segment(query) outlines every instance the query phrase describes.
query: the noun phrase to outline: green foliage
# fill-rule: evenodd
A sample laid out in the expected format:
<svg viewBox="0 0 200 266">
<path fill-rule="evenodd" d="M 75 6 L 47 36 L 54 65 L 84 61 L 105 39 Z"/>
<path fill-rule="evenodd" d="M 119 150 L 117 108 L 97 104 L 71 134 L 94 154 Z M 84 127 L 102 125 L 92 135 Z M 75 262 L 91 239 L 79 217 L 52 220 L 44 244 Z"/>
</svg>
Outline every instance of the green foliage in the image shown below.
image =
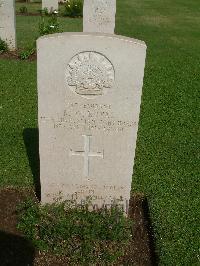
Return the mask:
<svg viewBox="0 0 200 266">
<path fill-rule="evenodd" d="M 42 16 L 39 23 L 39 32 L 40 36 L 46 35 L 48 34 L 52 34 L 58 32 L 60 32 L 61 31 L 59 21 L 58 23 L 57 13 L 52 13 L 50 17 L 51 18 L 44 16 Z"/>
<path fill-rule="evenodd" d="M 6 42 L 0 38 L 0 54 L 4 52 L 8 51 L 8 46 Z"/>
<path fill-rule="evenodd" d="M 48 8 L 43 8 L 45 9 L 40 9 L 39 11 L 42 16 L 48 16 L 49 14 Z"/>
<path fill-rule="evenodd" d="M 64 16 L 75 17 L 79 17 L 83 16 L 83 1 L 81 0 L 70 0 L 64 5 L 64 9 L 63 14 Z"/>
<path fill-rule="evenodd" d="M 39 24 L 39 36 L 41 36 L 58 32 L 60 32 L 60 23 L 59 25 L 57 14 L 59 14 L 55 11 L 50 15 L 46 16 L 46 14 L 42 14 Z M 19 57 L 21 60 L 25 60 L 27 59 L 36 52 L 36 44 L 34 40 L 34 43 L 31 48 L 28 48 L 19 53 Z M 42 10 L 45 11 L 45 9 Z"/>
<path fill-rule="evenodd" d="M 48 204 L 41 206 L 30 199 L 19 206 L 18 213 L 20 216 L 18 227 L 35 245 L 40 251 L 52 252 L 57 255 L 62 255 L 67 257 L 70 263 L 79 263 L 79 265 L 92 265 L 100 263 L 104 263 L 103 265 L 115 262 L 121 255 L 122 257 L 131 240 L 131 223 L 129 219 L 124 216 L 122 210 L 115 206 L 113 206 L 110 210 L 104 209 L 96 211 L 89 211 L 89 204 L 83 205 L 74 205 L 74 202 L 68 202 Z"/>
<path fill-rule="evenodd" d="M 28 12 L 28 10 L 26 6 L 21 6 L 19 10 L 21 14 L 27 14 Z"/>
<path fill-rule="evenodd" d="M 29 48 L 19 53 L 19 57 L 21 60 L 25 60 L 30 58 L 30 56 L 34 54 L 36 52 L 36 48 L 35 47 L 33 48 Z"/>
</svg>

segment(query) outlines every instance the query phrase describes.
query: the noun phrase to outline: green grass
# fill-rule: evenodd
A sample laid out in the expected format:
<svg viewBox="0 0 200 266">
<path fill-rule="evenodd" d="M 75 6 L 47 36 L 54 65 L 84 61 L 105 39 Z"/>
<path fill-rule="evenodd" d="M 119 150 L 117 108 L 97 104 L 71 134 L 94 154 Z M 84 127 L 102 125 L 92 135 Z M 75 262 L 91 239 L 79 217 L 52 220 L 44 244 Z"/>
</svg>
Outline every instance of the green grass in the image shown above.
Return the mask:
<svg viewBox="0 0 200 266">
<path fill-rule="evenodd" d="M 117 34 L 128 36 L 144 40 L 148 45 L 139 130 L 133 181 L 133 190 L 143 192 L 148 196 L 151 217 L 153 223 L 156 242 L 156 249 L 159 259 L 159 265 L 200 265 L 198 216 L 199 192 L 199 171 L 198 167 L 199 157 L 199 107 L 198 103 L 200 82 L 200 41 L 199 37 L 200 13 L 200 6 L 197 0 L 169 0 L 163 1 L 151 0 L 119 0 L 117 9 L 116 30 Z M 0 59 L 1 88 L 2 94 L 0 111 L 3 118 L 1 130 L 1 150 L 2 156 L 0 170 L 2 172 L 0 186 L 11 185 L 25 186 L 33 184 L 33 177 L 29 166 L 22 134 L 25 128 L 37 127 L 36 66 L 35 62 L 19 62 Z M 19 48 L 22 48 L 33 41 L 37 32 L 38 18 L 17 16 L 17 32 Z M 61 18 L 61 22 L 65 31 L 82 31 L 82 20 Z"/>
<path fill-rule="evenodd" d="M 22 48 L 21 49 L 25 48 L 30 47 L 39 34 L 39 22 L 41 18 L 36 16 L 17 16 L 17 38 L 18 48 Z M 65 31 L 76 31 L 74 32 L 82 31 L 82 19 L 80 18 L 73 19 L 71 18 L 58 18 L 58 23 L 59 21 L 62 30 Z"/>
<path fill-rule="evenodd" d="M 42 3 L 35 3 L 17 2 L 16 5 L 16 11 L 19 12 L 20 12 L 20 8 L 22 7 L 26 7 L 28 12 L 31 13 L 39 13 L 39 10 L 43 9 L 42 8 Z"/>
<path fill-rule="evenodd" d="M 28 3 L 24 2 L 26 3 L 17 2 L 16 5 L 16 11 L 19 12 L 20 12 L 20 8 L 22 7 L 26 7 L 28 12 L 28 13 L 39 14 L 42 9 L 42 2 L 40 3 L 36 2 L 38 3 Z M 65 6 L 60 4 L 59 7 L 59 13 L 62 17 L 65 8 L 63 7 Z"/>
<path fill-rule="evenodd" d="M 37 127 L 37 108 L 36 101 L 37 103 L 36 86 L 36 63 L 22 62 L 11 60 L 4 60 L 0 59 L 1 91 L 1 103 L 0 110 L 2 119 L 1 122 L 1 152 L 0 169 L 1 173 L 0 178 L 0 182 L 1 186 L 8 185 L 13 185 L 26 186 L 33 183 L 32 174 L 29 165 L 24 142 L 23 139 L 23 132 L 25 128 L 33 128 Z"/>
</svg>

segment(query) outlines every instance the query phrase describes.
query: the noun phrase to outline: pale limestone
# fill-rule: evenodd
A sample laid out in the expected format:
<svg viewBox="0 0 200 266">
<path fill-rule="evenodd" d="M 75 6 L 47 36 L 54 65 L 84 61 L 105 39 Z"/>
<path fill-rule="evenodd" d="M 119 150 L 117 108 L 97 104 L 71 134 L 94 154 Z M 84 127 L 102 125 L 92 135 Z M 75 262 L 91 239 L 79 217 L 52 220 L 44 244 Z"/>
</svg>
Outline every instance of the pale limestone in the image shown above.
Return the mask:
<svg viewBox="0 0 200 266">
<path fill-rule="evenodd" d="M 5 41 L 6 41 L 10 50 L 15 50 L 16 48 L 16 29 L 15 10 L 15 1 L 13 0 L 0 0 L 0 38 Z"/>
<path fill-rule="evenodd" d="M 114 200 L 121 200 L 122 208 L 127 212 L 130 195 L 132 177 L 141 99 L 146 50 L 146 45 L 142 42 L 134 39 L 118 36 L 105 34 L 63 33 L 42 37 L 37 41 L 38 61 L 38 68 L 39 130 L 41 197 L 44 204 L 60 197 L 64 200 L 73 199 L 79 203 L 84 201 L 87 196 L 91 196 L 94 209 L 104 205 L 110 206 Z"/>
<path fill-rule="evenodd" d="M 58 0 L 42 0 L 42 9 L 47 8 L 48 10 L 48 12 L 52 12 L 56 10 L 58 10 Z"/>
<path fill-rule="evenodd" d="M 84 0 L 83 17 L 83 32 L 87 32 L 110 33 L 113 34 L 115 29 L 115 24 L 116 4 L 116 0 Z"/>
</svg>

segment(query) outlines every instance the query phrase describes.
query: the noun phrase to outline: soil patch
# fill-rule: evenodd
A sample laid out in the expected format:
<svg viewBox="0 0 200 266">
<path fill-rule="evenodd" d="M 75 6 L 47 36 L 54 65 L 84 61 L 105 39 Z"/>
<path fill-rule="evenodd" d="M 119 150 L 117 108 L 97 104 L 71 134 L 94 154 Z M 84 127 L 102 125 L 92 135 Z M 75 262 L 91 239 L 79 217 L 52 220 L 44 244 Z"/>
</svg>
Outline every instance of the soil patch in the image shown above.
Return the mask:
<svg viewBox="0 0 200 266">
<path fill-rule="evenodd" d="M 32 13 L 30 12 L 26 13 L 16 12 L 16 15 L 19 16 L 40 16 L 41 18 L 41 14 L 39 13 Z M 82 18 L 82 16 L 73 16 L 75 17 L 66 16 L 61 14 L 57 17 L 61 18 L 76 19 Z M 47 15 L 50 17 L 51 17 L 51 15 Z"/>
<path fill-rule="evenodd" d="M 41 14 L 39 13 L 32 13 L 30 12 L 26 13 L 16 12 L 16 15 L 21 16 L 41 16 Z"/>
<path fill-rule="evenodd" d="M 17 223 L 16 206 L 28 197 L 35 197 L 35 193 L 31 190 L 7 188 L 5 189 L 0 189 L 0 266 L 25 266 L 29 265 L 36 266 L 64 266 L 68 265 L 66 258 L 44 253 L 39 253 L 34 247 L 32 243 L 25 238 L 16 228 Z M 126 255 L 116 265 L 128 265 L 145 266 L 156 265 L 153 242 L 152 241 L 152 236 L 148 216 L 146 199 L 141 194 L 136 194 L 132 196 L 130 204 L 130 217 L 134 220 L 133 231 L 133 239 L 132 244 L 128 250 Z"/>
<path fill-rule="evenodd" d="M 18 50 L 14 51 L 13 52 L 11 51 L 0 53 L 0 60 L 1 58 L 4 59 L 9 59 L 23 61 L 35 61 L 37 58 L 36 52 L 33 54 L 27 59 L 23 60 L 19 58 L 19 55 L 20 51 Z"/>
</svg>

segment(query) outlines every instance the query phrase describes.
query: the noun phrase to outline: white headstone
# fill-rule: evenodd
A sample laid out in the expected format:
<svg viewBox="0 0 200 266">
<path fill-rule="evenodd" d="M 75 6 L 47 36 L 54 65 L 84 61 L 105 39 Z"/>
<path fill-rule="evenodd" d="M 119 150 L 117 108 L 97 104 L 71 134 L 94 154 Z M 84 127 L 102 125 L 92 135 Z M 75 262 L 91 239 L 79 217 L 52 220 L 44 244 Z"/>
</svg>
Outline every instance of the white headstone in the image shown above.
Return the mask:
<svg viewBox="0 0 200 266">
<path fill-rule="evenodd" d="M 58 0 L 42 0 L 42 9 L 47 8 L 48 10 L 48 12 L 53 12 L 54 10 L 58 10 Z"/>
<path fill-rule="evenodd" d="M 116 0 L 84 0 L 83 17 L 83 31 L 86 32 L 96 32 L 109 33 L 114 34 L 115 24 L 116 4 Z"/>
<path fill-rule="evenodd" d="M 146 47 L 143 42 L 133 39 L 120 36 L 101 34 L 63 33 L 42 37 L 37 41 L 38 55 L 38 84 L 39 110 L 40 164 L 41 194 L 43 203 L 50 202 L 57 198 L 68 199 L 74 199 L 79 203 L 87 198 L 91 197 L 94 209 L 110 205 L 115 200 L 122 200 L 123 209 L 127 211 L 130 194 L 140 108 L 145 61 Z"/>
<path fill-rule="evenodd" d="M 16 48 L 16 31 L 15 12 L 15 1 L 13 0 L 0 0 L 0 38 L 5 41 L 6 41 L 10 50 L 15 50 Z"/>
</svg>

